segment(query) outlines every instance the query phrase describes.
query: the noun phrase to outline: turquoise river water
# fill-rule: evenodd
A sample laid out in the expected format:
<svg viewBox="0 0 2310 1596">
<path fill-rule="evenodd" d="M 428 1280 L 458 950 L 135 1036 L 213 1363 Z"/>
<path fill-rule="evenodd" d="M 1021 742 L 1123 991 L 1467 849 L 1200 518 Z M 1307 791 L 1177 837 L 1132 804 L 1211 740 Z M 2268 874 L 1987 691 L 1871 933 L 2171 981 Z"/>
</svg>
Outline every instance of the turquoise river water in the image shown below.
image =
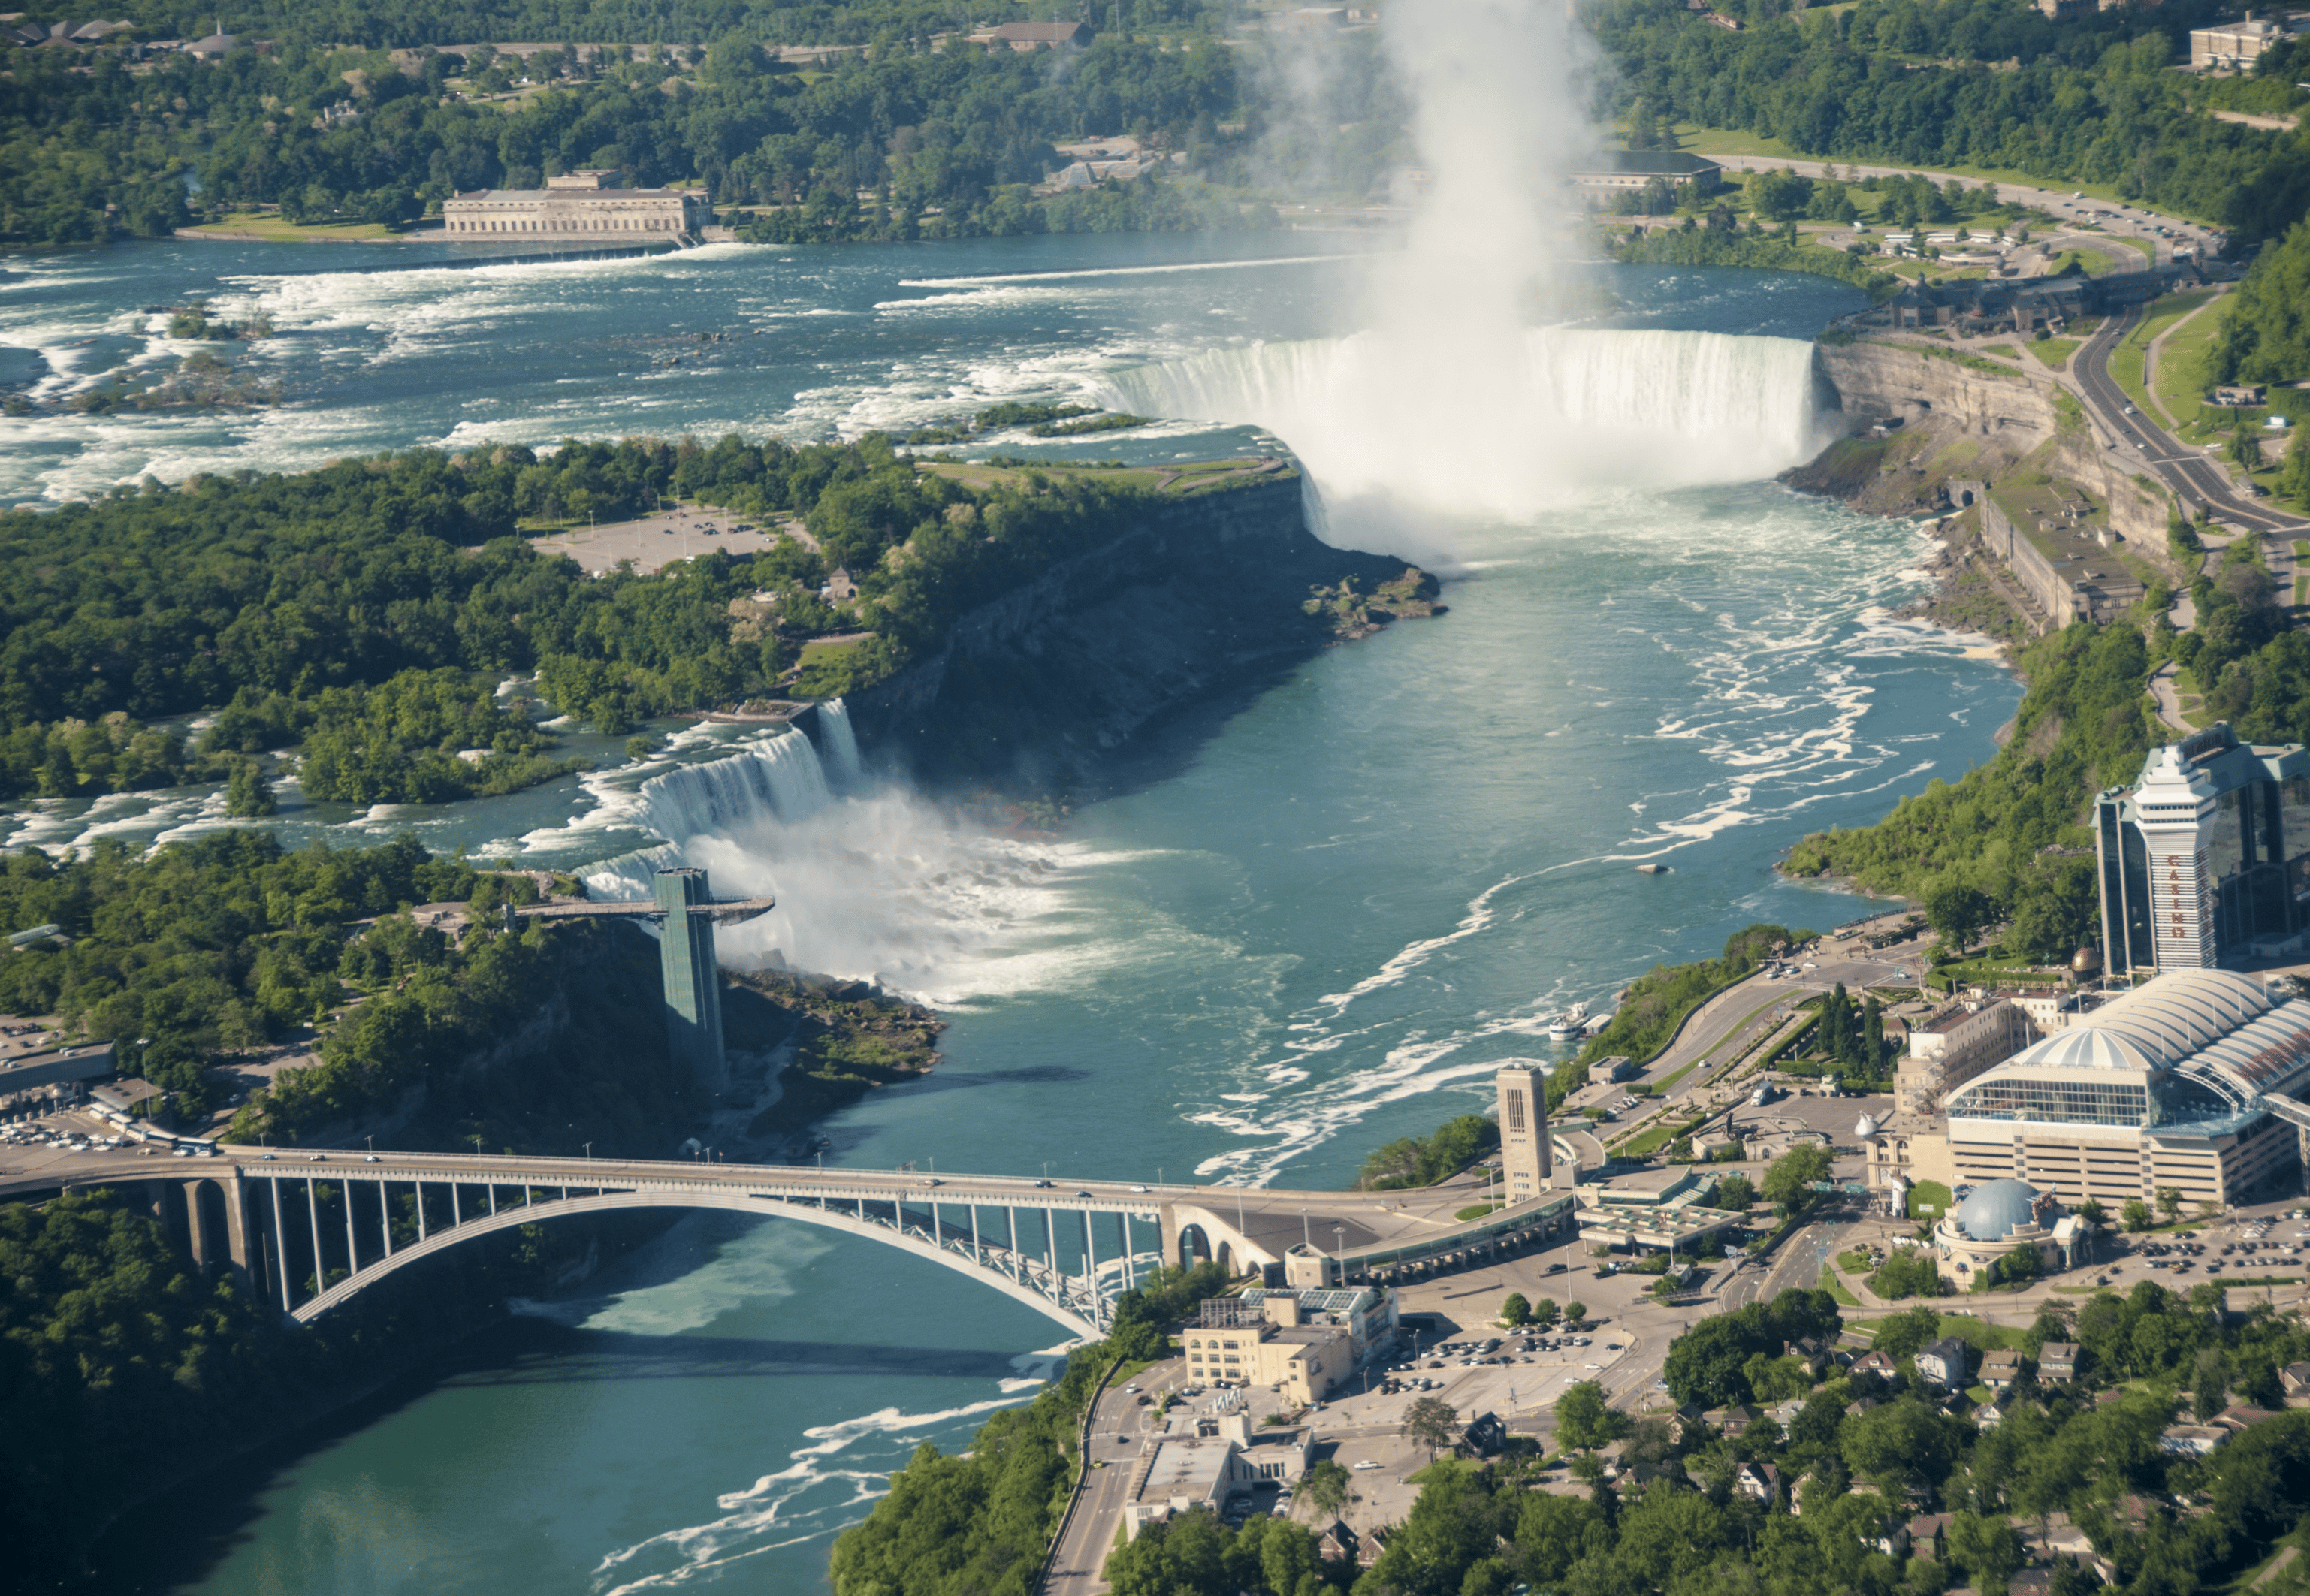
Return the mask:
<svg viewBox="0 0 2310 1596">
<path fill-rule="evenodd" d="M 725 943 L 725 955 L 884 978 L 952 1014 L 939 1071 L 830 1124 L 838 1160 L 1317 1186 L 1346 1181 L 1368 1149 L 1470 1106 L 1502 1058 L 1553 1055 L 1534 1019 L 1574 998 L 1598 1002 L 1654 962 L 1706 954 L 1754 919 L 1826 927 L 1861 912 L 1853 898 L 1776 878 L 1773 860 L 1804 830 L 1875 819 L 1898 794 L 1986 757 L 2018 690 L 1974 639 L 1893 618 L 1920 584 L 1918 533 L 1773 486 L 1820 438 L 1803 343 L 1850 294 L 1811 278 L 1633 268 L 1598 273 L 1622 308 L 1591 325 L 1533 335 L 1510 394 L 1390 428 L 1356 412 L 1370 351 L 1350 336 L 1356 245 L 1297 233 L 1253 239 L 1052 239 L 802 252 L 721 245 L 675 258 L 472 265 L 389 247 L 158 245 L 0 261 L 0 378 L 57 398 L 120 364 L 173 358 L 152 305 L 204 297 L 230 316 L 265 312 L 279 334 L 238 356 L 283 384 L 286 403 L 255 418 L 0 418 L 0 499 L 56 500 L 152 473 L 290 468 L 361 449 L 643 430 L 826 435 L 913 423 L 1003 397 L 1090 397 L 1169 419 L 1081 451 L 1138 461 L 1293 447 L 1310 467 L 1327 536 L 1418 557 L 1446 574 L 1450 614 L 1324 653 L 1046 842 L 979 835 L 911 793 L 734 732 L 687 732 L 647 763 L 578 736 L 603 769 L 512 798 L 436 811 L 336 811 L 292 800 L 276 823 L 291 839 L 418 836 L 569 867 L 662 845 L 711 865 L 718 886 L 776 888 L 780 911 Z M 986 1411 L 1032 1396 L 1058 1333 L 1029 1311 L 949 1272 L 862 1241 L 704 1216 L 322 1430 L 144 1507 L 101 1550 L 102 1588 L 242 1596 L 522 1596 L 823 1589 L 829 1546 L 919 1441 L 956 1448 Z M 193 791 L 28 809 L 4 819 L 11 846 L 182 836 L 223 823 L 215 794 Z M 772 767 L 742 802 L 708 765 L 734 758 Z M 705 330 L 733 334 L 678 368 L 651 364 Z"/>
</svg>

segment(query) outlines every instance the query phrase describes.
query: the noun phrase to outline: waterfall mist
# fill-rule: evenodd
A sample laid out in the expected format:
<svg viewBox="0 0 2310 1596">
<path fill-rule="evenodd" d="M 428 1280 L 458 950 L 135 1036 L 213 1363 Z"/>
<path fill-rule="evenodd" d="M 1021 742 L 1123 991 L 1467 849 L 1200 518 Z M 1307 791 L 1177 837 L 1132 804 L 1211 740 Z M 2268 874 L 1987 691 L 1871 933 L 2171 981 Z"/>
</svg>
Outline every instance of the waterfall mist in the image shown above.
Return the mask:
<svg viewBox="0 0 2310 1596">
<path fill-rule="evenodd" d="M 869 981 L 945 1006 L 1033 983 L 1077 953 L 1042 946 L 1030 926 L 1055 909 L 1063 856 L 1048 846 L 973 828 L 901 787 L 864 784 L 845 707 L 838 698 L 820 707 L 818 743 L 796 731 L 751 741 L 726 756 L 682 766 L 643 785 L 638 814 L 665 845 L 609 861 L 586 877 L 596 898 L 647 898 L 653 872 L 676 863 L 706 868 L 718 894 L 777 897 L 773 913 L 717 934 L 719 961 L 732 968 L 778 967 Z"/>
<path fill-rule="evenodd" d="M 1589 117 L 1593 48 L 1560 7 L 1524 0 L 1408 0 L 1384 12 L 1386 54 L 1407 102 L 1426 180 L 1399 250 L 1375 257 L 1342 319 L 1359 330 L 1345 338 L 1225 350 L 1118 374 L 1100 384 L 1106 403 L 1146 414 L 1260 425 L 1284 439 L 1309 470 L 1332 540 L 1420 553 L 1420 512 L 1511 519 L 1601 488 L 1652 488 L 1755 480 L 1802 459 L 1818 447 L 1808 346 L 1797 341 L 1689 332 L 1577 330 L 1561 325 L 1584 287 L 1572 257 L 1584 226 L 1567 175 L 1594 152 Z"/>
</svg>

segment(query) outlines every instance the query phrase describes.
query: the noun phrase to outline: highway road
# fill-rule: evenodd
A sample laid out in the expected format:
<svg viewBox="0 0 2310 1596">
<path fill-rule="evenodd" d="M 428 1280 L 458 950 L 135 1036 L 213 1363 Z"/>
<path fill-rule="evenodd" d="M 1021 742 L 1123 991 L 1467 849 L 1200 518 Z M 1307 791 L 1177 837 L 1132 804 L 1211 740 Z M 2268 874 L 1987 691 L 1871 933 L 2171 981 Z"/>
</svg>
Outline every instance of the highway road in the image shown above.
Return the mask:
<svg viewBox="0 0 2310 1596">
<path fill-rule="evenodd" d="M 2136 306 L 2104 321 L 2075 356 L 2074 369 L 2085 398 L 2107 432 L 2140 454 L 2162 480 L 2187 502 L 2209 507 L 2216 516 L 2258 533 L 2290 533 L 2310 528 L 2310 522 L 2236 495 L 2228 471 L 2202 453 L 2175 439 L 2145 413 L 2132 410 L 2131 401 L 2106 369 L 2109 352 L 2142 321 L 2143 308 Z"/>
<path fill-rule="evenodd" d="M 1090 1427 L 1090 1457 L 1099 1467 L 1092 1468 L 1055 1552 L 1042 1589 L 1046 1596 L 1090 1596 L 1107 1588 L 1100 1572 L 1112 1548 L 1133 1480 L 1142 1460 L 1145 1440 L 1157 1430 L 1153 1406 L 1140 1407 L 1139 1393 L 1157 1397 L 1184 1383 L 1185 1365 L 1176 1357 L 1148 1368 L 1126 1389 L 1114 1385 L 1102 1392 L 1093 1409 Z"/>
</svg>

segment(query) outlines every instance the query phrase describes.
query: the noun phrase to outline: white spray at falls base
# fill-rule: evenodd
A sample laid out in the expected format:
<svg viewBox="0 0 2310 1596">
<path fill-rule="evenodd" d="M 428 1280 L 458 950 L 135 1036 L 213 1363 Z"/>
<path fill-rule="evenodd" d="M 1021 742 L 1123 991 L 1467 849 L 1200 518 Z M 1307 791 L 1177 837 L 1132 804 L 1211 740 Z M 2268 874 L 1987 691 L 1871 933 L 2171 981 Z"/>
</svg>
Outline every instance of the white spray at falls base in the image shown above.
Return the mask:
<svg viewBox="0 0 2310 1596">
<path fill-rule="evenodd" d="M 1328 500 L 1370 496 L 1438 511 L 1511 516 L 1601 487 L 1661 488 L 1759 480 L 1811 456 L 1831 436 L 1816 410 L 1811 344 L 1797 340 L 1683 331 L 1544 328 L 1506 335 L 1482 360 L 1453 362 L 1440 347 L 1406 343 L 1385 333 L 1217 351 L 1108 377 L 1109 403 L 1144 414 L 1260 424 L 1290 444 Z"/>
<path fill-rule="evenodd" d="M 654 872 L 676 863 L 704 867 L 717 895 L 776 897 L 777 907 L 757 919 L 717 932 L 717 957 L 729 968 L 775 967 L 867 981 L 946 1007 L 1044 984 L 1099 954 L 1076 930 L 1067 935 L 1054 922 L 1072 851 L 967 826 L 901 787 L 862 785 L 847 716 L 818 716 L 825 755 L 801 732 L 781 730 L 747 738 L 725 756 L 681 766 L 642 785 L 638 816 L 664 845 L 609 861 L 586 876 L 594 897 L 630 899 L 650 897 Z M 828 762 L 851 773 L 829 785 Z"/>
</svg>

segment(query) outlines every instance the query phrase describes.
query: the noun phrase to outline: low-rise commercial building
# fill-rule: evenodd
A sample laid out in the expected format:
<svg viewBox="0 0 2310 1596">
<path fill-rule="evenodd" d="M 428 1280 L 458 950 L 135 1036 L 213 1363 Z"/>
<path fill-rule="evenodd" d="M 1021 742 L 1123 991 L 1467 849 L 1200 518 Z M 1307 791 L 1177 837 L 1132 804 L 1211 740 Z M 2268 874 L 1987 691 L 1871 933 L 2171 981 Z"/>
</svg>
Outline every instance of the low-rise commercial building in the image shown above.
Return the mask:
<svg viewBox="0 0 2310 1596">
<path fill-rule="evenodd" d="M 2238 71 L 2251 68 L 2265 52 L 2290 41 L 2293 35 L 2287 25 L 2259 17 L 2250 9 L 2240 21 L 2219 23 L 2190 31 L 2191 67 L 2200 70 Z"/>
<path fill-rule="evenodd" d="M 2032 1017 L 2028 1008 L 2003 993 L 1978 993 L 1953 1002 L 1910 1028 L 1907 1053 L 1897 1063 L 1895 1073 L 1895 1113 L 1932 1115 L 1938 1113 L 1947 1093 L 2014 1054 L 2033 1039 Z"/>
<path fill-rule="evenodd" d="M 1672 188 L 1689 183 L 1698 194 L 1712 194 L 1722 186 L 1722 166 L 1698 156 L 1672 152 L 1608 152 L 1568 175 L 1573 188 L 1602 197 L 1618 191 L 1641 191 L 1656 178 Z"/>
<path fill-rule="evenodd" d="M 1207 1299 L 1203 1305 L 1202 1320 L 1184 1335 L 1190 1376 L 1216 1386 L 1272 1385 L 1304 1404 L 1321 1401 L 1359 1366 L 1359 1325 L 1366 1335 L 1393 1332 L 1392 1297 L 1367 1289 L 1359 1291 L 1247 1292 L 1241 1297 Z M 1367 1356 L 1373 1342 L 1367 1339 L 1359 1349 Z"/>
</svg>

